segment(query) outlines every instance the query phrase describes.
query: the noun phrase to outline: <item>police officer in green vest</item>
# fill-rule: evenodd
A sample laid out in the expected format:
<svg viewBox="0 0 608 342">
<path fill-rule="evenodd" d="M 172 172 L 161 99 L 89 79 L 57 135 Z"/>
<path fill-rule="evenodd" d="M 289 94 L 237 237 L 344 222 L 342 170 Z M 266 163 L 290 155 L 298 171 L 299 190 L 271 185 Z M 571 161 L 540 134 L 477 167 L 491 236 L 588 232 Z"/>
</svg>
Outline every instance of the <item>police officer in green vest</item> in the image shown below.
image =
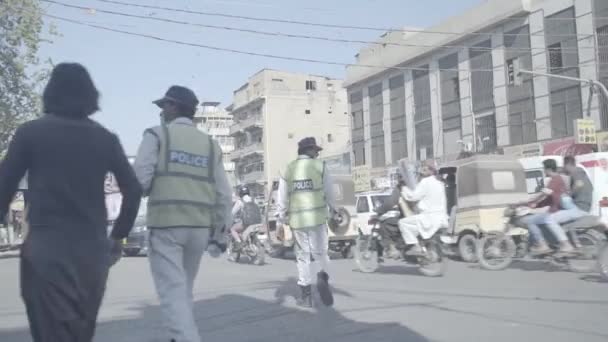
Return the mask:
<svg viewBox="0 0 608 342">
<path fill-rule="evenodd" d="M 152 274 L 160 300 L 169 341 L 201 342 L 193 312 L 193 286 L 203 252 L 211 245 L 223 245 L 227 226 L 231 221 L 230 213 L 232 193 L 222 161 L 222 152 L 215 140 L 195 127 L 192 121 L 199 101 L 190 89 L 179 86 L 171 86 L 164 97 L 153 102 L 161 108 L 162 125 L 146 130 L 134 166 L 136 174 L 148 197 L 147 224 L 149 231 L 149 258 Z"/>
<path fill-rule="evenodd" d="M 299 277 L 298 282 L 302 295 L 298 299 L 298 306 L 312 307 L 311 287 L 313 270 L 311 261 L 313 260 L 319 264 L 316 283 L 322 303 L 330 307 L 334 300 L 330 286 L 327 268 L 329 260 L 328 251 L 328 229 L 326 224 L 329 213 L 334 214 L 334 199 L 331 182 L 324 163 L 316 159 L 322 149 L 317 144 L 315 138 L 309 137 L 300 141 L 298 147 L 298 158 L 289 164 L 280 179 L 278 193 L 279 225 L 288 226 L 292 229 L 295 240 L 295 250 Z"/>
</svg>

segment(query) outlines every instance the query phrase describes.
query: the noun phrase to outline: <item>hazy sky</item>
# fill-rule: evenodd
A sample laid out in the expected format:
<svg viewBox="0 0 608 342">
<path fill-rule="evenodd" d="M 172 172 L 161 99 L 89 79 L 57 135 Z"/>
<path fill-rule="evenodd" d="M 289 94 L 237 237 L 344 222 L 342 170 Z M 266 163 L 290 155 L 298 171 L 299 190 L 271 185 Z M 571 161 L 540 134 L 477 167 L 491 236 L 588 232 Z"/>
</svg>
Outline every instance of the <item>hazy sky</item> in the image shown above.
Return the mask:
<svg viewBox="0 0 608 342">
<path fill-rule="evenodd" d="M 89 69 L 102 95 L 101 102 L 102 111 L 94 117 L 119 135 L 128 154 L 135 154 L 144 128 L 159 124 L 158 109 L 150 102 L 163 95 L 169 85 L 178 84 L 191 87 L 202 101 L 220 101 L 224 107 L 232 101 L 232 92 L 246 82 L 247 77 L 264 68 L 319 74 L 339 78 L 344 78 L 344 67 L 253 57 L 178 45 L 85 27 L 46 18 L 46 23 L 53 22 L 62 36 L 54 37 L 54 44 L 42 46 L 41 57 L 51 57 L 54 63 L 69 61 L 82 63 Z M 125 2 L 193 10 L 336 24 L 378 27 L 429 27 L 482 1 L 478 0 L 306 0 L 120 0 Z M 91 11 L 67 8 L 42 2 L 50 14 L 124 30 L 219 47 L 271 54 L 352 63 L 361 45 L 264 36 L 117 16 Z M 128 7 L 91 0 L 56 0 L 62 2 L 99 9 L 199 23 L 262 30 L 363 40 L 375 40 L 380 32 L 342 29 L 332 29 L 204 16 Z"/>
</svg>

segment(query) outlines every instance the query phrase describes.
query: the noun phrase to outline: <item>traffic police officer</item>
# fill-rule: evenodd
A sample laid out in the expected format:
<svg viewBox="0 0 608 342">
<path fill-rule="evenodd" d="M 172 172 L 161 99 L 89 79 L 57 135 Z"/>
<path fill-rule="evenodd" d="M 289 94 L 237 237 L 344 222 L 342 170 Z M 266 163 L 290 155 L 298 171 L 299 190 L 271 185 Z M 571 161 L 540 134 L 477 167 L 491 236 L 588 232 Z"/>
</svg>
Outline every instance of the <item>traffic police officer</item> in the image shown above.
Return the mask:
<svg viewBox="0 0 608 342">
<path fill-rule="evenodd" d="M 278 194 L 279 218 L 279 225 L 288 225 L 293 231 L 296 243 L 295 248 L 299 278 L 298 283 L 301 290 L 301 296 L 298 300 L 298 306 L 312 307 L 311 285 L 312 281 L 312 270 L 311 257 L 320 264 L 320 269 L 317 275 L 317 287 L 323 304 L 329 306 L 333 305 L 333 296 L 329 284 L 329 277 L 327 273 L 327 268 L 329 260 L 328 251 L 328 230 L 326 224 L 328 217 L 328 207 L 333 216 L 334 210 L 334 199 L 330 179 L 324 163 L 316 159 L 322 149 L 317 144 L 315 138 L 309 137 L 300 141 L 298 145 L 298 158 L 289 164 L 280 180 Z"/>
<path fill-rule="evenodd" d="M 153 102 L 161 108 L 162 125 L 146 130 L 134 166 L 138 178 L 148 196 L 147 225 L 150 231 L 149 242 L 149 258 L 152 274 L 171 341 L 201 342 L 193 313 L 193 286 L 202 255 L 209 245 L 223 243 L 226 225 L 230 222 L 231 190 L 222 161 L 222 152 L 217 143 L 208 135 L 198 130 L 192 122 L 198 103 L 196 96 L 190 89 L 179 86 L 171 86 L 164 97 Z"/>
</svg>

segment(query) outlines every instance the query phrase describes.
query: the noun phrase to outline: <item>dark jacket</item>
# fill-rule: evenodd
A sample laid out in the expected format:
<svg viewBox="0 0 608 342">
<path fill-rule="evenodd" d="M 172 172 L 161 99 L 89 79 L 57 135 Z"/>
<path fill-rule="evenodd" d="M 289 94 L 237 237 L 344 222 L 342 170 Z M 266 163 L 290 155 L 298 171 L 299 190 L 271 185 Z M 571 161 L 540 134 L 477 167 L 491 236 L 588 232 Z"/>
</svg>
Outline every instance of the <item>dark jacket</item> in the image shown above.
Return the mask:
<svg viewBox="0 0 608 342">
<path fill-rule="evenodd" d="M 97 237 L 107 229 L 104 187 L 104 180 L 107 173 L 112 172 L 118 181 L 123 197 L 120 215 L 116 221 L 112 235 L 116 238 L 125 238 L 131 229 L 137 214 L 142 192 L 139 184 L 117 137 L 96 122 L 89 119 L 69 119 L 50 115 L 46 115 L 40 119 L 26 123 L 18 129 L 10 145 L 6 157 L 0 165 L 0 214 L 5 216 L 22 176 L 28 171 L 28 192 L 29 211 L 28 220 L 31 232 L 40 229 L 59 227 L 65 228 L 70 227 L 82 233 L 87 230 Z"/>
</svg>

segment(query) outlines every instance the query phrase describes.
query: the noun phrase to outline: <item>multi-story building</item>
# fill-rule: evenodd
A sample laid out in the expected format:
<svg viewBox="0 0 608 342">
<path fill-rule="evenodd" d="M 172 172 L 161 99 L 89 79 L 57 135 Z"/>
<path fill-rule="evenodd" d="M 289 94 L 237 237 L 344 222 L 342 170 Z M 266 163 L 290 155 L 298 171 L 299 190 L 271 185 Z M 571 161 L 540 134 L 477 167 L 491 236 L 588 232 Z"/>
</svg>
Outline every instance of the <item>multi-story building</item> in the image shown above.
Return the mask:
<svg viewBox="0 0 608 342">
<path fill-rule="evenodd" d="M 594 120 L 597 128 L 608 129 L 608 100 L 596 92 L 591 93 L 589 84 L 537 75 L 522 74 L 521 79 L 514 77 L 513 66 L 517 64 L 523 70 L 597 80 L 608 84 L 608 0 L 487 0 L 480 5 L 424 31 L 404 30 L 387 33 L 378 42 L 360 50 L 355 65 L 347 68 L 345 81 L 352 118 L 352 152 L 354 165 L 381 168 L 393 165 L 400 159 L 455 158 L 465 145 L 472 146 L 479 152 L 507 151 L 508 147 L 572 137 L 574 119 L 588 117 Z"/>
<path fill-rule="evenodd" d="M 349 150 L 349 119 L 347 111 L 346 91 L 342 88 L 342 81 L 319 76 L 264 69 L 249 78 L 248 82 L 234 92 L 234 100 L 229 109 L 235 121 L 229 132 L 235 139 L 235 148 L 231 158 L 235 163 L 237 183 L 249 185 L 259 198 L 266 195 L 270 184 L 279 177 L 280 172 L 289 162 L 297 157 L 297 142 L 304 137 L 313 136 L 324 149 L 321 156 L 339 155 Z"/>
<path fill-rule="evenodd" d="M 230 128 L 232 124 L 232 117 L 229 112 L 220 107 L 220 102 L 203 102 L 200 109 L 197 112 L 194 118 L 194 122 L 197 128 L 211 135 L 219 144 L 223 154 L 224 167 L 229 177 L 230 184 L 235 185 L 234 172 L 235 168 L 230 155 L 234 149 L 234 140 L 230 135 Z"/>
</svg>

